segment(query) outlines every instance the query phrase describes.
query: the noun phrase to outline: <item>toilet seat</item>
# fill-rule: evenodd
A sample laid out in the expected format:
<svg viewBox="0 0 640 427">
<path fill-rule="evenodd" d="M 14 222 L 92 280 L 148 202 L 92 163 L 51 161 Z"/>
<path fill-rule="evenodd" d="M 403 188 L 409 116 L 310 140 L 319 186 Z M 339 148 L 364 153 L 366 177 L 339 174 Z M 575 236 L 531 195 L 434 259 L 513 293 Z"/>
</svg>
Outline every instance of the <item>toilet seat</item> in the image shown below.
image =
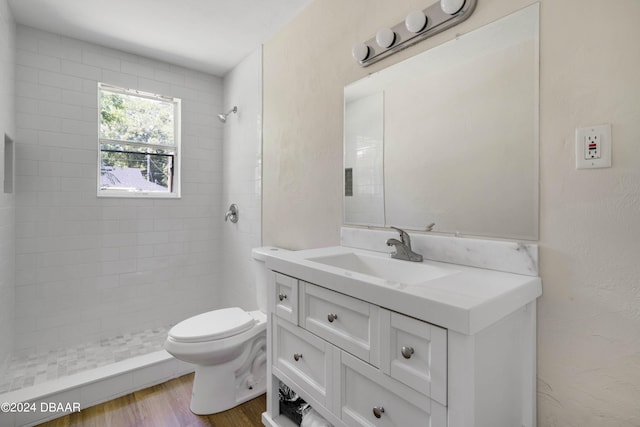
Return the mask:
<svg viewBox="0 0 640 427">
<path fill-rule="evenodd" d="M 232 307 L 212 311 L 197 315 L 180 322 L 170 329 L 168 336 L 177 342 L 188 343 L 194 343 L 218 340 L 236 335 L 246 331 L 253 327 L 256 322 L 255 318 L 245 311 L 238 307 Z"/>
</svg>

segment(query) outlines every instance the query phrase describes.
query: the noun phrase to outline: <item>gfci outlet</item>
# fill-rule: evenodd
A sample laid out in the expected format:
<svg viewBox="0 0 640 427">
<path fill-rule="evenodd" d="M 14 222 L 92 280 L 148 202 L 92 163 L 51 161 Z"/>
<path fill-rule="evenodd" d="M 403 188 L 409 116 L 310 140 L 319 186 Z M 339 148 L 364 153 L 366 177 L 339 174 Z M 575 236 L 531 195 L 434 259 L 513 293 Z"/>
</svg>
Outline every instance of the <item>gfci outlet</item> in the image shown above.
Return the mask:
<svg viewBox="0 0 640 427">
<path fill-rule="evenodd" d="M 592 159 L 601 159 L 601 141 L 602 139 L 599 133 L 594 131 L 588 131 L 585 137 L 584 145 L 585 149 L 585 159 L 589 160 Z"/>
<path fill-rule="evenodd" d="M 576 129 L 576 169 L 597 168 L 604 168 L 611 167 L 611 125 L 607 124 Z"/>
</svg>

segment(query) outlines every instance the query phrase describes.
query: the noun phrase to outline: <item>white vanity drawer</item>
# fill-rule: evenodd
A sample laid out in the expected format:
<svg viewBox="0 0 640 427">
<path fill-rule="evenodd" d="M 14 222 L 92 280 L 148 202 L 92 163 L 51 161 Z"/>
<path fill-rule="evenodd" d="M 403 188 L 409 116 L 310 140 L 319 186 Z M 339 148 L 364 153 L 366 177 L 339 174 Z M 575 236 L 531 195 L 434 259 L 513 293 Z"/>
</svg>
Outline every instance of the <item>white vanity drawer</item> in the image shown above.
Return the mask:
<svg viewBox="0 0 640 427">
<path fill-rule="evenodd" d="M 298 280 L 294 278 L 278 273 L 275 273 L 275 297 L 276 307 L 275 311 L 278 316 L 297 325 L 298 323 Z"/>
<path fill-rule="evenodd" d="M 394 312 L 381 309 L 381 340 L 382 344 L 381 368 L 385 373 L 444 405 L 447 405 L 447 333 L 446 329 Z"/>
<path fill-rule="evenodd" d="M 342 351 L 341 356 L 341 368 L 340 404 L 342 421 L 348 426 L 387 427 L 446 427 L 447 423 L 446 407 L 430 399 L 426 396 L 383 374 L 378 370 Z"/>
<path fill-rule="evenodd" d="M 274 317 L 273 332 L 273 364 L 286 375 L 303 387 L 305 391 L 318 401 L 325 405 L 326 394 L 331 382 L 332 368 L 332 348 L 327 342 L 300 328 Z"/>
<path fill-rule="evenodd" d="M 301 304 L 300 323 L 302 327 L 362 359 L 377 366 L 379 362 L 379 321 L 378 314 L 379 308 L 366 302 L 300 280 L 301 292 Z"/>
</svg>

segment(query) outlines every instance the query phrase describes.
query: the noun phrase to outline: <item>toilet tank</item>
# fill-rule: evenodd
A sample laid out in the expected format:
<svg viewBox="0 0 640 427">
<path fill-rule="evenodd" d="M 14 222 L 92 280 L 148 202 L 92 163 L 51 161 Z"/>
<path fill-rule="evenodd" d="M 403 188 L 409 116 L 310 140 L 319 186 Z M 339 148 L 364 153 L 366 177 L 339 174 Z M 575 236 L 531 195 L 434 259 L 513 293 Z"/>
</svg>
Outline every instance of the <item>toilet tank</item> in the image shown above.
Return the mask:
<svg viewBox="0 0 640 427">
<path fill-rule="evenodd" d="M 285 249 L 269 246 L 259 247 L 252 249 L 252 256 L 254 260 L 254 271 L 257 301 L 259 310 L 266 314 L 267 311 L 267 298 L 268 282 L 270 275 L 265 263 L 267 255 L 276 251 L 286 251 Z"/>
</svg>

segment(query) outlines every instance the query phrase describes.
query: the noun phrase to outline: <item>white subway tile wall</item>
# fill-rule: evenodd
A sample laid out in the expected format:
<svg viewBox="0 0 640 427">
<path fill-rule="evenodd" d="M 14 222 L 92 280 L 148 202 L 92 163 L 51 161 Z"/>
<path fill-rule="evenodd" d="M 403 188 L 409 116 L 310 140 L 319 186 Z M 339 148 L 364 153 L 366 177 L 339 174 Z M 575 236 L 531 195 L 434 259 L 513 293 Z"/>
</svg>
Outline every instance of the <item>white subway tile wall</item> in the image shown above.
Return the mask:
<svg viewBox="0 0 640 427">
<path fill-rule="evenodd" d="M 16 168 L 16 245 L 15 352 L 26 354 L 103 339 L 125 333 L 171 325 L 191 315 L 221 307 L 222 205 L 222 125 L 215 116 L 223 109 L 223 82 L 221 78 L 19 25 L 17 29 Z M 182 198 L 177 200 L 145 199 L 100 199 L 96 198 L 97 138 L 97 85 L 99 82 L 182 98 Z"/>
<path fill-rule="evenodd" d="M 224 126 L 224 155 L 223 198 L 225 211 L 232 202 L 239 206 L 239 219 L 238 223 L 225 222 L 223 228 L 225 250 L 223 254 L 224 262 L 224 306 L 240 306 L 246 310 L 254 310 L 258 308 L 256 299 L 254 262 L 250 250 L 261 245 L 262 119 L 262 52 L 261 47 L 246 58 L 224 77 L 224 112 L 229 111 L 234 106 L 238 106 L 238 113 L 229 116 Z"/>
<path fill-rule="evenodd" d="M 14 333 L 15 252 L 15 190 L 11 193 L 4 193 L 4 179 L 5 151 L 3 145 L 0 149 L 0 177 L 3 181 L 0 185 L 0 344 L 0 375 L 6 361 L 11 353 Z M 14 141 L 14 150 L 16 141 L 14 124 L 15 118 L 14 110 L 15 66 L 15 25 L 6 0 L 0 0 L 0 143 L 4 144 L 5 134 Z"/>
<path fill-rule="evenodd" d="M 351 224 L 384 226 L 385 222 L 383 157 L 384 151 L 384 132 L 383 125 L 384 97 L 382 92 L 348 102 L 345 106 L 345 115 L 348 119 L 345 124 L 345 135 L 344 168 L 351 168 L 351 195 L 344 194 L 344 223 Z"/>
</svg>

